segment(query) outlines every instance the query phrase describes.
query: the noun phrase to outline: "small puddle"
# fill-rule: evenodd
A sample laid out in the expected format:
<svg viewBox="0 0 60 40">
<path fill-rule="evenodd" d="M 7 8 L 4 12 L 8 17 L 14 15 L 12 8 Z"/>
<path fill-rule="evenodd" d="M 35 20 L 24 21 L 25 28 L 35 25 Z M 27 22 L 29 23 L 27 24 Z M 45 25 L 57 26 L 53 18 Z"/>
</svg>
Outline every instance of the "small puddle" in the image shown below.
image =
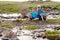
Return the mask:
<svg viewBox="0 0 60 40">
<path fill-rule="evenodd" d="M 17 37 L 21 40 L 35 40 L 30 36 L 20 36 L 19 38 L 19 36 Z"/>
</svg>

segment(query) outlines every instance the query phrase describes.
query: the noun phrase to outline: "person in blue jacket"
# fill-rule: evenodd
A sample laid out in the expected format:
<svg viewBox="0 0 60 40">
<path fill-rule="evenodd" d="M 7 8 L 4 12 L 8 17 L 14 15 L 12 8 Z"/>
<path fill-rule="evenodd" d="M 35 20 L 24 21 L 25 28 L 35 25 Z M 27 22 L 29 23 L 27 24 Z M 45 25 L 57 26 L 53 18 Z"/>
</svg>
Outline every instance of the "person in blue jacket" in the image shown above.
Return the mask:
<svg viewBox="0 0 60 40">
<path fill-rule="evenodd" d="M 43 11 L 40 5 L 38 5 L 37 8 L 38 16 L 39 20 L 42 20 L 41 13 L 43 13 Z"/>
<path fill-rule="evenodd" d="M 43 12 L 40 14 L 43 21 L 46 20 L 47 14 L 46 9 L 44 8 L 42 8 Z"/>
<path fill-rule="evenodd" d="M 38 18 L 37 19 L 38 12 L 37 14 L 36 8 L 32 8 L 32 11 L 30 12 L 31 16 L 31 20 L 37 20 Z"/>
</svg>

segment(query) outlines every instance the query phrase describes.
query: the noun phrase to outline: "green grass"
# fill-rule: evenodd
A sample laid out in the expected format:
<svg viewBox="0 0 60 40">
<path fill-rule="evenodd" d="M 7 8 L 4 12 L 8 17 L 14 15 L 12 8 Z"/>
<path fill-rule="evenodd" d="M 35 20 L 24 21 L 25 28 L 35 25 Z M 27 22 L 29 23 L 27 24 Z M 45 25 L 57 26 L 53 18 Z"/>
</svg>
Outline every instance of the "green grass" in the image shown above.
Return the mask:
<svg viewBox="0 0 60 40">
<path fill-rule="evenodd" d="M 46 24 L 60 24 L 60 19 L 48 19 L 45 21 L 38 20 L 32 21 L 30 22 L 37 22 L 38 23 L 39 22 L 43 24 L 45 23 Z"/>
<path fill-rule="evenodd" d="M 37 26 L 32 25 L 28 25 L 23 27 L 26 29 L 31 30 L 37 29 Z"/>
<path fill-rule="evenodd" d="M 56 30 L 52 31 L 46 31 L 47 34 L 60 34 L 60 31 Z"/>
<path fill-rule="evenodd" d="M 8 24 L 3 24 L 0 26 L 7 28 L 12 28 L 12 25 Z"/>
<path fill-rule="evenodd" d="M 30 22 L 35 23 L 41 22 L 39 23 L 44 24 L 60 24 L 60 19 L 47 19 L 46 21 L 36 20 L 32 21 L 30 20 L 16 20 L 12 22 L 19 24 L 17 23 L 27 24 L 32 23 Z"/>
<path fill-rule="evenodd" d="M 51 31 L 48 30 L 45 32 L 46 36 L 53 37 L 58 37 L 60 35 L 60 31 L 57 30 Z"/>
<path fill-rule="evenodd" d="M 46 23 L 48 23 L 55 24 L 53 23 L 57 24 L 55 23 L 60 24 L 60 19 L 47 19 Z"/>
<path fill-rule="evenodd" d="M 44 5 L 45 6 L 49 6 L 56 7 L 57 5 L 57 9 L 60 10 L 60 5 L 59 7 L 60 3 L 60 2 L 45 2 L 41 3 L 35 2 L 34 3 L 30 2 L 1 2 L 0 0 L 0 11 L 1 13 L 5 12 L 3 13 L 8 13 L 12 12 L 17 13 L 21 11 L 21 9 L 26 8 L 33 7 L 37 7 L 37 6 L 39 3 L 42 7 Z"/>
<path fill-rule="evenodd" d="M 60 31 L 56 30 L 52 31 L 47 30 L 45 33 L 46 37 L 50 40 L 55 40 L 56 38 L 60 40 L 60 36 L 58 35 L 60 35 Z"/>
</svg>

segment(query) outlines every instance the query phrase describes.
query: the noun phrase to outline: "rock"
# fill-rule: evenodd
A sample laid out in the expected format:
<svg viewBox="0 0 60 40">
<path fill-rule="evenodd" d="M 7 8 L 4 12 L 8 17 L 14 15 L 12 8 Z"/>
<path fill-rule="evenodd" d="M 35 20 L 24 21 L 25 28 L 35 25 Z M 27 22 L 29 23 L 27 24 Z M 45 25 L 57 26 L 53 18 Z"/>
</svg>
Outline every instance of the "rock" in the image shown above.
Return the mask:
<svg viewBox="0 0 60 40">
<path fill-rule="evenodd" d="M 8 38 L 12 38 L 16 37 L 16 33 L 15 33 L 10 30 L 6 30 L 3 34 L 3 38 L 6 38 L 4 37 Z"/>
<path fill-rule="evenodd" d="M 7 30 L 7 28 L 1 27 L 0 28 L 0 33 L 1 33 L 6 30 Z"/>
<path fill-rule="evenodd" d="M 17 37 L 15 38 L 11 38 L 11 40 L 19 40 Z"/>
<path fill-rule="evenodd" d="M 3 38 L 0 40 L 10 40 L 7 38 Z"/>
<path fill-rule="evenodd" d="M 3 36 L 1 32 L 0 35 L 1 38 Z"/>
<path fill-rule="evenodd" d="M 20 40 L 17 38 L 2 38 L 2 40 Z"/>
<path fill-rule="evenodd" d="M 2 40 L 20 40 L 17 38 L 17 34 L 11 31 L 12 30 L 8 30 L 3 33 L 4 34 L 2 38 Z"/>
<path fill-rule="evenodd" d="M 41 32 L 45 32 L 47 30 L 40 28 L 42 29 L 37 29 L 32 32 L 33 34 L 37 32 L 40 33 Z"/>
<path fill-rule="evenodd" d="M 4 40 L 10 40 L 8 39 L 1 39 Z"/>
<path fill-rule="evenodd" d="M 41 35 L 37 35 L 37 38 L 43 37 Z"/>
<path fill-rule="evenodd" d="M 47 38 L 45 37 L 47 36 L 43 36 L 43 39 Z"/>
<path fill-rule="evenodd" d="M 39 32 L 41 33 L 37 32 L 33 35 L 33 37 L 34 39 L 42 37 L 44 37 L 44 32 Z"/>
<path fill-rule="evenodd" d="M 54 29 L 56 30 L 60 30 L 60 27 L 55 27 Z"/>
<path fill-rule="evenodd" d="M 34 36 L 32 38 L 36 39 L 38 37 Z"/>
<path fill-rule="evenodd" d="M 21 30 L 22 30 L 22 28 L 18 29 Z"/>
</svg>

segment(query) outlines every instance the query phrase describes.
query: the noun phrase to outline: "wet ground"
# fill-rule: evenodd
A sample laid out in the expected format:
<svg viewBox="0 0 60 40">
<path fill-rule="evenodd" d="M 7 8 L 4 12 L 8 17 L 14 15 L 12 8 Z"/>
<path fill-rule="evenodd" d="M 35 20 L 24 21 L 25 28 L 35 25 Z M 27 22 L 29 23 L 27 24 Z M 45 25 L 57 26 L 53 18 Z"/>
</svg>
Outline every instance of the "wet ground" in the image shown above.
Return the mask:
<svg viewBox="0 0 60 40">
<path fill-rule="evenodd" d="M 55 28 L 57 28 L 57 30 L 60 30 L 60 28 L 59 28 L 60 25 L 57 24 L 57 25 L 54 25 L 54 24 L 49 24 L 49 25 L 46 25 L 46 27 L 45 26 L 41 27 L 39 29 L 35 29 L 35 30 L 26 30 L 26 29 L 20 29 L 20 27 L 17 26 L 12 29 L 11 29 L 14 33 L 16 33 L 16 38 L 14 39 L 14 38 L 11 39 L 10 38 L 6 38 L 4 37 L 5 39 L 4 40 L 6 39 L 9 39 L 9 40 L 50 40 L 48 39 L 43 35 L 45 30 L 51 30 L 51 31 L 54 30 Z M 3 37 L 0 37 L 0 38 L 3 38 Z M 17 39 L 16 38 L 17 38 Z M 1 39 L 2 40 L 2 39 Z"/>
<path fill-rule="evenodd" d="M 48 39 L 43 35 L 46 29 L 47 30 L 51 30 L 51 31 L 55 29 L 58 30 L 60 30 L 60 24 L 55 23 L 57 24 L 51 24 L 38 22 L 33 22 L 27 23 L 21 24 L 23 23 L 16 23 L 18 24 L 17 26 L 14 22 L 13 24 L 13 20 L 6 20 L 1 23 L 3 24 L 10 24 L 14 26 L 14 28 L 10 30 L 13 31 L 15 34 L 16 32 L 16 38 L 7 38 L 3 37 L 4 35 L 1 37 L 0 36 L 1 39 L 0 40 L 2 40 L 2 38 L 6 38 L 3 40 L 8 40 L 6 39 L 13 40 L 50 40 Z M 38 27 L 38 29 L 32 30 L 27 30 L 20 27 L 23 27 L 25 25 L 34 25 Z M 5 31 L 5 30 L 4 29 L 4 31 Z"/>
<path fill-rule="evenodd" d="M 17 37 L 19 40 L 50 40 L 46 38 L 46 37 L 43 35 L 45 30 L 51 30 L 51 31 L 55 29 L 55 26 L 57 27 L 60 26 L 60 25 L 47 25 L 46 27 L 42 27 L 40 29 L 35 29 L 35 30 L 25 30 L 25 29 L 20 30 L 20 32 L 17 32 L 17 34 L 18 35 Z M 14 30 L 19 29 L 19 28 L 14 28 Z M 15 33 L 16 31 L 14 31 Z M 18 31 L 18 30 L 17 30 Z"/>
</svg>

